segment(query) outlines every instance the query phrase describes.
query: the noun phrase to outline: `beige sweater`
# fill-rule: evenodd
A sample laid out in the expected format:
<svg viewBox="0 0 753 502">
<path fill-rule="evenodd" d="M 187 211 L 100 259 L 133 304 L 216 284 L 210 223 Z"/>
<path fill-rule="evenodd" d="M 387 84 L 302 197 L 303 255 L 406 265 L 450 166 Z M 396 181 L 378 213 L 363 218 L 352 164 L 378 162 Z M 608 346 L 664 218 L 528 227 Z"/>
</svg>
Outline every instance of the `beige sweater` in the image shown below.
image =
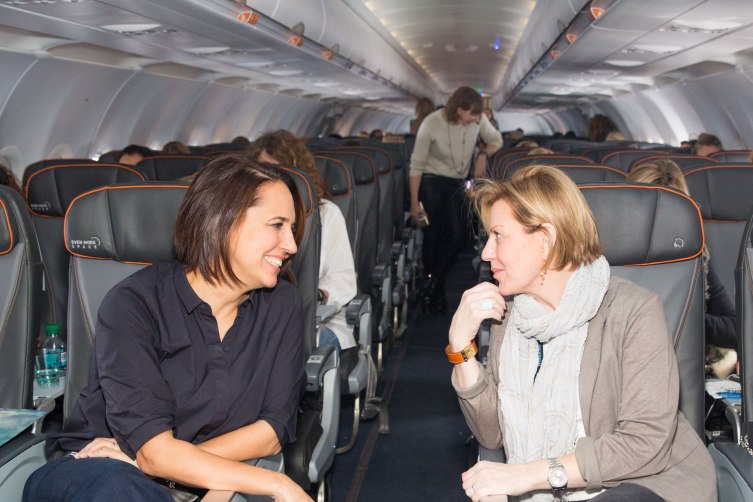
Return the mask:
<svg viewBox="0 0 753 502">
<path fill-rule="evenodd" d="M 466 126 L 455 124 L 450 124 L 445 118 L 442 110 L 437 110 L 426 117 L 419 128 L 410 162 L 410 176 L 419 176 L 423 174 L 431 174 L 460 179 L 464 179 L 467 175 L 470 167 L 470 163 L 477 137 L 480 135 L 484 142 L 495 148 L 502 147 L 502 136 L 490 123 L 483 113 L 479 124 L 473 123 Z"/>
<path fill-rule="evenodd" d="M 712 502 L 717 500 L 714 465 L 703 443 L 678 409 L 679 379 L 676 360 L 660 300 L 652 293 L 626 280 L 613 276 L 599 311 L 589 323 L 579 378 L 579 394 L 586 436 L 578 441 L 575 454 L 581 474 L 588 484 L 587 489 L 616 486 L 624 481 L 645 486 L 669 502 L 681 501 Z M 475 384 L 465 389 L 459 389 L 453 376 L 453 381 L 466 421 L 481 445 L 493 449 L 504 448 L 504 418 L 500 410 L 497 392 L 499 353 L 506 326 L 505 320 L 492 328 L 488 365 Z"/>
</svg>

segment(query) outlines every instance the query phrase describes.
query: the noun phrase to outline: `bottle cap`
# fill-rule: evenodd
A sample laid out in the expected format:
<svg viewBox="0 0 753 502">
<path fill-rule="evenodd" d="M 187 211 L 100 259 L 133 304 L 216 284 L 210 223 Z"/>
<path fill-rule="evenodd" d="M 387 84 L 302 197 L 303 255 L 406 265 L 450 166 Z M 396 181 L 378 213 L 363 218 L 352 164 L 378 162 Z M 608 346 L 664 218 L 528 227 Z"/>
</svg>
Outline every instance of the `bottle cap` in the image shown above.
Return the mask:
<svg viewBox="0 0 753 502">
<path fill-rule="evenodd" d="M 46 324 L 45 329 L 46 334 L 50 335 L 51 334 L 60 334 L 61 330 L 59 324 Z"/>
</svg>

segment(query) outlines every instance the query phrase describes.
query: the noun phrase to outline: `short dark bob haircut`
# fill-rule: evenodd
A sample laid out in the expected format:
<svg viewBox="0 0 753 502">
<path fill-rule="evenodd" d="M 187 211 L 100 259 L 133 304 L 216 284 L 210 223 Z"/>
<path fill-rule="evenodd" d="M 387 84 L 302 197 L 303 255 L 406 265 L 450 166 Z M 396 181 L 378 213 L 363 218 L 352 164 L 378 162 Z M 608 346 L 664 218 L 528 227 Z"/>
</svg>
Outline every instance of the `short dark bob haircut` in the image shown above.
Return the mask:
<svg viewBox="0 0 753 502">
<path fill-rule="evenodd" d="M 475 115 L 480 115 L 483 110 L 483 100 L 479 93 L 466 85 L 457 89 L 448 100 L 445 106 L 445 114 L 449 122 L 456 122 L 459 118 L 457 111 L 458 107 Z"/>
<path fill-rule="evenodd" d="M 294 235 L 296 243 L 300 243 L 304 231 L 305 215 L 303 203 L 293 179 L 281 169 L 266 163 L 254 161 L 244 154 L 228 154 L 216 158 L 199 171 L 184 198 L 179 210 L 173 235 L 177 258 L 186 268 L 188 272 L 198 271 L 204 279 L 211 284 L 224 283 L 231 286 L 241 283 L 230 265 L 230 237 L 243 221 L 248 208 L 255 206 L 259 201 L 259 189 L 269 183 L 281 182 L 287 186 L 292 196 L 295 210 Z M 290 256 L 283 267 L 288 267 Z"/>
</svg>

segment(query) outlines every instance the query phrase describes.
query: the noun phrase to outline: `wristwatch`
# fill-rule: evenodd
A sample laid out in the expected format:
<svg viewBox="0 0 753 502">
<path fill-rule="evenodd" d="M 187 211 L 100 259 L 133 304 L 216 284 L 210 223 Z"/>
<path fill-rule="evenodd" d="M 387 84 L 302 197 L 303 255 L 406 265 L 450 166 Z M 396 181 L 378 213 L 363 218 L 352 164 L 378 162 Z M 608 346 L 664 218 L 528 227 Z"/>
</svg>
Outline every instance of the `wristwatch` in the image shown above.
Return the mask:
<svg viewBox="0 0 753 502">
<path fill-rule="evenodd" d="M 563 466 L 556 457 L 549 459 L 548 481 L 550 485 L 554 501 L 561 502 L 567 502 L 566 495 L 565 497 L 568 481 L 567 472 Z"/>
</svg>

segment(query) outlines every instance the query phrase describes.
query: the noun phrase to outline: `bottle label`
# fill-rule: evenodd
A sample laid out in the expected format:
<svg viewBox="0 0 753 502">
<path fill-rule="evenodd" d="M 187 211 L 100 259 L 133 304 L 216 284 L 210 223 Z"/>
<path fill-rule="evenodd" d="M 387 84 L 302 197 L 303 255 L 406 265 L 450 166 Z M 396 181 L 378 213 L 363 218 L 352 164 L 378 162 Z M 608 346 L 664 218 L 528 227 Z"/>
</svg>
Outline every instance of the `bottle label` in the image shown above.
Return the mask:
<svg viewBox="0 0 753 502">
<path fill-rule="evenodd" d="M 59 355 L 59 364 L 61 369 L 65 370 L 67 367 L 67 352 L 61 352 Z"/>
<path fill-rule="evenodd" d="M 60 366 L 60 359 L 57 352 L 45 352 L 44 356 L 45 358 L 45 364 L 48 369 L 59 368 Z"/>
</svg>

